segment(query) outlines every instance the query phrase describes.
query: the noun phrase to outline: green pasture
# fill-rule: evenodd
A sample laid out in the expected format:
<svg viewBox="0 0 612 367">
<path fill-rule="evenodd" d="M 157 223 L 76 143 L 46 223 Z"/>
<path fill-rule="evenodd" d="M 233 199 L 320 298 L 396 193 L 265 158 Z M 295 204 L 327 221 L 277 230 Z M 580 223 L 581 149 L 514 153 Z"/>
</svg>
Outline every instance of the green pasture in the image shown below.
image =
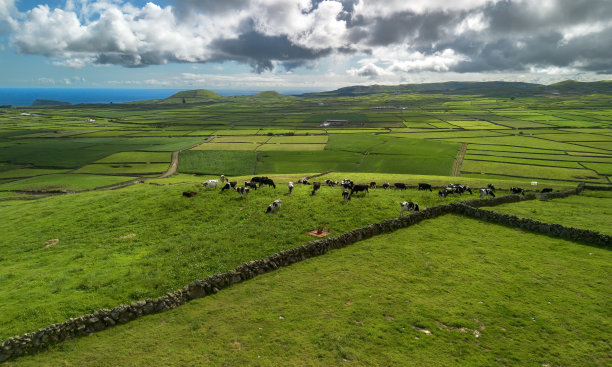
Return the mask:
<svg viewBox="0 0 612 367">
<path fill-rule="evenodd" d="M 248 143 L 220 143 L 211 142 L 207 143 L 203 143 L 191 149 L 193 151 L 215 151 L 228 150 L 226 151 L 239 150 L 252 151 L 256 149 L 259 145 L 258 143 L 246 142 Z"/>
<path fill-rule="evenodd" d="M 325 144 L 321 144 L 317 143 L 313 144 L 302 143 L 296 144 L 289 144 L 285 143 L 279 144 L 271 144 L 267 143 L 258 147 L 256 150 L 259 151 L 310 151 L 325 150 Z"/>
<path fill-rule="evenodd" d="M 587 168 L 591 169 L 602 175 L 612 176 L 612 163 L 594 163 L 590 162 L 586 163 L 587 162 L 581 164 Z"/>
<path fill-rule="evenodd" d="M 49 169 L 25 168 L 16 168 L 8 170 L 0 169 L 0 178 L 4 179 L 5 178 L 21 178 L 52 174 L 65 172 L 67 170 Z M 3 166 L 6 167 L 13 168 L 10 166 Z"/>
<path fill-rule="evenodd" d="M 534 201 L 506 204 L 494 207 L 492 210 L 506 214 L 509 214 L 524 218 L 529 218 L 541 221 L 547 223 L 557 223 L 569 227 L 591 230 L 612 235 L 612 227 L 610 223 L 612 216 L 612 196 L 608 192 L 592 191 L 586 190 L 581 195 L 547 201 L 534 200 Z"/>
<path fill-rule="evenodd" d="M 124 162 L 122 163 L 110 163 L 106 164 L 102 163 L 95 163 L 84 166 L 74 171 L 74 173 L 101 174 L 102 175 L 147 175 L 165 172 L 168 168 L 168 163 L 128 163 Z"/>
<path fill-rule="evenodd" d="M 575 133 L 557 133 L 555 134 L 538 134 L 537 137 L 541 138 L 559 141 L 566 142 L 598 142 L 606 141 L 611 143 L 609 144 L 612 145 L 612 136 L 605 135 L 599 134 Z"/>
<path fill-rule="evenodd" d="M 257 153 L 246 151 L 224 150 L 192 150 L 188 151 L 184 151 L 180 153 L 180 159 L 179 172 L 186 173 L 211 174 L 220 174 L 236 176 L 237 175 L 246 175 L 254 173 L 257 159 Z"/>
<path fill-rule="evenodd" d="M 140 184 L 122 189 L 60 196 L 28 202 L 2 202 L 0 213 L 5 220 L 0 223 L 1 239 L 0 294 L 3 301 L 0 305 L 0 339 L 31 330 L 103 307 L 112 307 L 123 302 L 161 295 L 170 290 L 179 288 L 195 279 L 232 268 L 245 261 L 266 256 L 283 249 L 301 245 L 311 238 L 306 233 L 326 222 L 335 235 L 359 227 L 399 215 L 399 202 L 410 196 L 425 208 L 462 198 L 458 197 L 441 199 L 434 193 L 417 191 L 375 190 L 364 196 L 355 196 L 349 204 L 343 204 L 340 188 L 323 187 L 314 197 L 310 195 L 311 186 L 298 185 L 290 197 L 284 184 L 276 189 L 261 188 L 244 199 L 232 191 L 221 193 L 219 189 L 204 189 L 198 184 L 185 184 L 160 187 L 146 184 Z M 280 197 L 283 202 L 283 210 L 272 217 L 264 212 L 269 203 Z M 62 184 L 84 179 L 85 175 L 57 175 Z M 195 198 L 184 198 L 181 193 L 188 190 L 200 192 Z M 51 247 L 44 246 L 47 240 L 58 238 L 59 243 Z M 96 175 L 94 179 L 100 180 L 105 177 Z"/>
<path fill-rule="evenodd" d="M 503 145 L 499 145 L 484 143 L 486 144 L 480 144 L 470 143 L 468 146 L 468 152 L 470 149 L 481 150 L 493 151 L 508 152 L 529 153 L 538 154 L 555 154 L 562 155 L 567 153 L 561 150 L 554 150 L 542 149 L 523 147 Z M 592 154 L 589 152 L 581 152 L 581 154 Z"/>
<path fill-rule="evenodd" d="M 515 158 L 503 156 L 495 156 L 475 154 L 466 154 L 464 159 L 469 160 L 513 163 L 527 165 L 549 166 L 571 168 L 583 168 L 578 162 L 572 161 L 556 161 L 536 159 L 526 158 Z"/>
<path fill-rule="evenodd" d="M 118 177 L 98 175 L 81 174 L 65 173 L 61 174 L 49 174 L 27 178 L 0 184 L 0 191 L 5 190 L 40 191 L 64 191 L 85 190 L 92 189 L 130 180 L 136 177 Z"/>
<path fill-rule="evenodd" d="M 256 173 L 268 174 L 277 173 L 324 172 L 329 170 L 344 171 L 358 171 L 363 155 L 359 153 L 340 151 L 331 153 L 327 151 L 261 151 L 259 154 L 256 169 Z"/>
<path fill-rule="evenodd" d="M 169 312 L 148 316 L 89 337 L 68 341 L 37 355 L 21 358 L 8 364 L 18 366 L 109 366 L 118 365 L 147 366 L 154 364 L 181 366 L 193 363 L 208 365 L 356 365 L 360 366 L 389 365 L 415 366 L 434 365 L 606 365 L 609 359 L 609 347 L 606 341 L 611 314 L 609 298 L 610 279 L 607 275 L 611 258 L 608 250 L 489 224 L 471 219 L 449 215 L 357 243 L 227 288 L 217 294 L 196 300 Z"/>
<path fill-rule="evenodd" d="M 283 143 L 284 144 L 303 144 L 307 143 L 312 144 L 324 144 L 328 142 L 328 136 L 322 135 L 318 135 L 314 136 L 275 136 L 270 138 L 267 142 L 269 144 Z"/>
<path fill-rule="evenodd" d="M 554 167 L 535 166 L 523 164 L 519 164 L 495 162 L 478 161 L 472 160 L 464 160 L 461 169 L 461 173 L 475 173 L 521 177 L 530 178 L 538 178 L 556 180 L 587 181 L 596 182 L 608 182 L 605 178 L 598 175 L 593 171 L 585 169 L 578 169 Z"/>
<path fill-rule="evenodd" d="M 480 155 L 485 156 L 507 157 L 512 158 L 521 158 L 541 160 L 550 162 L 550 165 L 557 165 L 556 161 L 586 162 L 593 162 L 612 163 L 612 156 L 607 156 L 601 155 L 591 156 L 571 155 L 571 151 L 566 154 L 542 154 L 532 153 L 508 152 L 485 150 L 478 150 L 469 148 L 466 156 L 469 155 L 473 157 Z"/>
<path fill-rule="evenodd" d="M 242 135 L 238 136 L 218 136 L 214 138 L 211 142 L 216 144 L 221 143 L 254 143 L 261 144 L 267 141 L 272 138 L 265 136 L 247 136 Z"/>
<path fill-rule="evenodd" d="M 165 152 L 122 152 L 120 153 L 113 154 L 98 161 L 95 163 L 112 163 L 141 162 L 145 163 L 160 162 L 171 162 L 171 153 Z"/>
</svg>

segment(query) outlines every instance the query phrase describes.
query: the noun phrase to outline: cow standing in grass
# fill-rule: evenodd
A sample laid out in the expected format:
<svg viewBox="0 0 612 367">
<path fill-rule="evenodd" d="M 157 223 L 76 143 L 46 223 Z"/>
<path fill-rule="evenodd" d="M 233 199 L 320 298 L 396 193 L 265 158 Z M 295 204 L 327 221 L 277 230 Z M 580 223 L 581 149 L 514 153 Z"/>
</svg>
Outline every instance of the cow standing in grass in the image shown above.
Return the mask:
<svg viewBox="0 0 612 367">
<path fill-rule="evenodd" d="M 383 189 L 389 189 L 390 187 L 390 183 L 384 183 L 382 186 Z"/>
<path fill-rule="evenodd" d="M 238 193 L 244 197 L 246 197 L 248 194 L 250 190 L 249 187 L 236 187 L 235 189 L 237 193 Z"/>
<path fill-rule="evenodd" d="M 321 183 L 319 182 L 314 182 L 313 185 L 313 189 L 311 193 L 311 195 L 315 195 L 316 191 L 320 189 L 321 185 Z"/>
<path fill-rule="evenodd" d="M 481 198 L 488 196 L 495 197 L 494 191 L 489 188 L 484 188 L 480 189 L 480 198 Z"/>
<path fill-rule="evenodd" d="M 487 188 L 493 192 L 493 194 L 496 190 L 494 186 L 495 185 L 489 184 L 488 183 Z"/>
<path fill-rule="evenodd" d="M 294 188 L 294 184 L 293 182 L 289 182 L 288 184 L 288 188 L 289 190 L 288 194 L 291 195 Z"/>
<path fill-rule="evenodd" d="M 343 200 L 345 203 L 350 200 L 350 194 L 348 190 L 343 190 L 342 194 Z"/>
<path fill-rule="evenodd" d="M 364 194 L 369 193 L 369 186 L 367 185 L 363 185 L 357 184 L 359 185 L 353 185 L 350 192 L 350 196 L 357 192 L 363 192 Z"/>
<path fill-rule="evenodd" d="M 207 181 L 202 183 L 202 186 L 205 188 L 214 188 L 218 187 L 219 180 L 209 180 Z"/>
<path fill-rule="evenodd" d="M 419 207 L 418 204 L 411 202 L 410 202 L 405 201 L 400 203 L 401 207 L 400 216 L 403 215 L 403 212 L 408 211 L 419 211 Z"/>
<path fill-rule="evenodd" d="M 244 184 L 244 186 L 254 190 L 257 190 L 257 184 L 255 182 L 245 181 Z"/>
<path fill-rule="evenodd" d="M 522 194 L 522 196 L 525 196 L 525 190 L 521 188 L 513 187 L 511 187 L 510 190 L 513 194 Z"/>
<path fill-rule="evenodd" d="M 428 191 L 432 192 L 432 188 L 431 184 L 423 183 L 419 183 L 418 185 L 418 189 L 419 191 L 424 190 L 430 190 Z"/>
<path fill-rule="evenodd" d="M 278 199 L 274 201 L 267 207 L 265 213 L 273 213 L 281 209 L 281 201 L 282 200 Z"/>
<path fill-rule="evenodd" d="M 407 188 L 406 184 L 402 183 L 396 183 L 394 184 L 395 188 L 395 189 L 406 190 Z"/>
<path fill-rule="evenodd" d="M 233 182 L 229 182 L 224 185 L 221 191 L 222 192 L 226 190 L 233 189 L 236 187 L 237 183 L 236 181 L 231 181 Z"/>
<path fill-rule="evenodd" d="M 230 181 L 226 178 L 226 175 L 225 177 L 222 173 L 222 175 L 220 175 L 219 182 L 223 183 L 222 184 L 226 182 L 226 181 Z"/>
</svg>

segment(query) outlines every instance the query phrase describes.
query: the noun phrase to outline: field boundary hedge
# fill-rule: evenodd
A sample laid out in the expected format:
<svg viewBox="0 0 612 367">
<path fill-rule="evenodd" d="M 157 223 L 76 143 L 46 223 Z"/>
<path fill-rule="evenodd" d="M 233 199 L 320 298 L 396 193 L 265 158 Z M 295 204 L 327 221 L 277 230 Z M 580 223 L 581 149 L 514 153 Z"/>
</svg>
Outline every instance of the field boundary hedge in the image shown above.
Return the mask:
<svg viewBox="0 0 612 367">
<path fill-rule="evenodd" d="M 598 232 L 564 227 L 557 224 L 548 224 L 529 219 L 525 219 L 484 210 L 478 208 L 484 206 L 490 206 L 536 199 L 536 194 L 521 196 L 514 194 L 487 199 L 478 199 L 432 207 L 407 215 L 373 224 L 344 233 L 337 236 L 309 242 L 305 245 L 279 252 L 265 258 L 246 262 L 224 273 L 215 274 L 201 280 L 196 280 L 180 289 L 157 298 L 131 302 L 129 305 L 120 305 L 110 310 L 104 309 L 59 323 L 53 324 L 35 331 L 7 339 L 0 345 L 0 363 L 21 356 L 34 353 L 70 338 L 85 336 L 131 321 L 146 315 L 164 312 L 180 306 L 191 300 L 214 294 L 227 287 L 253 278 L 259 275 L 320 255 L 381 234 L 390 233 L 423 221 L 447 214 L 458 214 L 494 223 L 521 228 L 549 235 L 590 243 L 608 248 L 612 247 L 612 237 Z M 580 193 L 585 187 L 582 182 L 576 189 L 548 194 L 549 198 L 559 198 Z"/>
</svg>

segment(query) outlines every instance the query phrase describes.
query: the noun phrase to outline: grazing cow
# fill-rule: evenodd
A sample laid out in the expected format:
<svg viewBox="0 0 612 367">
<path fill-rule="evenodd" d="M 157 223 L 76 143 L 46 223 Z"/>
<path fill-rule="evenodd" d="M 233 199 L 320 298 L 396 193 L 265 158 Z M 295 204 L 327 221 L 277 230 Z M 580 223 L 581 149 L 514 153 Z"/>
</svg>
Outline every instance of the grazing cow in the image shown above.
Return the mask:
<svg viewBox="0 0 612 367">
<path fill-rule="evenodd" d="M 387 189 L 390 188 L 390 184 L 389 183 L 385 183 L 382 185 L 383 189 Z"/>
<path fill-rule="evenodd" d="M 449 184 L 448 186 L 447 184 L 446 190 L 451 191 L 454 195 L 454 193 L 463 194 L 464 192 L 468 192 L 471 194 L 472 194 L 472 190 L 468 187 L 470 186 L 459 184 Z"/>
<path fill-rule="evenodd" d="M 345 189 L 351 189 L 353 187 L 354 183 L 352 180 L 347 179 L 343 179 L 341 183 L 341 186 Z"/>
<path fill-rule="evenodd" d="M 273 187 L 275 190 L 276 186 L 273 180 L 266 177 L 259 182 L 259 186 L 267 185 Z"/>
<path fill-rule="evenodd" d="M 543 189 L 542 189 L 541 193 L 549 193 L 553 192 L 553 189 L 551 188 L 545 188 Z"/>
<path fill-rule="evenodd" d="M 394 183 L 395 188 L 397 189 L 406 190 L 407 188 L 406 184 L 402 183 Z"/>
<path fill-rule="evenodd" d="M 487 187 L 489 189 L 493 192 L 497 191 L 496 190 L 495 188 L 492 184 L 488 184 Z"/>
<path fill-rule="evenodd" d="M 401 215 L 406 211 L 419 211 L 419 207 L 418 204 L 411 202 L 410 202 L 405 201 L 400 203 L 401 207 L 400 215 Z"/>
<path fill-rule="evenodd" d="M 257 190 L 257 183 L 248 181 L 245 181 L 244 184 L 244 186 L 254 190 Z"/>
<path fill-rule="evenodd" d="M 432 191 L 432 187 L 431 184 L 425 183 L 419 183 L 418 185 L 418 189 L 419 191 L 424 190 L 429 190 L 430 192 Z"/>
<path fill-rule="evenodd" d="M 196 193 L 198 192 L 192 191 L 186 191 L 182 193 L 183 196 L 188 197 L 192 197 L 198 194 Z"/>
<path fill-rule="evenodd" d="M 311 195 L 313 195 L 317 192 L 316 191 L 320 189 L 321 185 L 321 183 L 319 182 L 314 182 L 313 185 L 313 189 L 311 193 Z"/>
<path fill-rule="evenodd" d="M 262 181 L 270 179 L 268 177 L 264 176 L 256 176 L 251 179 L 251 182 L 257 183 L 259 186 L 260 188 L 262 185 Z"/>
<path fill-rule="evenodd" d="M 368 188 L 370 187 L 367 185 L 361 185 L 357 184 L 359 185 L 353 185 L 350 192 L 351 197 L 353 193 L 358 192 L 364 192 L 364 194 L 365 196 L 365 193 L 369 193 Z"/>
<path fill-rule="evenodd" d="M 510 190 L 513 194 L 522 194 L 524 197 L 525 193 L 524 189 L 515 187 L 511 187 Z"/>
<path fill-rule="evenodd" d="M 376 188 L 377 186 L 376 182 L 370 182 L 370 183 L 369 187 L 372 188 Z"/>
<path fill-rule="evenodd" d="M 222 183 L 225 183 L 226 181 L 230 181 L 223 175 L 220 175 L 219 181 Z"/>
<path fill-rule="evenodd" d="M 281 201 L 282 200 L 278 199 L 274 201 L 267 207 L 265 213 L 271 213 L 275 212 L 281 208 Z"/>
<path fill-rule="evenodd" d="M 446 188 L 444 189 L 443 189 L 438 192 L 438 196 L 441 198 L 445 198 L 450 194 L 454 193 L 453 191 Z"/>
<path fill-rule="evenodd" d="M 243 196 L 249 195 L 248 194 L 251 188 L 247 187 L 236 187 L 235 190 L 238 193 Z"/>
<path fill-rule="evenodd" d="M 350 200 L 350 194 L 348 190 L 343 190 L 342 195 L 344 202 L 348 202 L 346 201 Z"/>
<path fill-rule="evenodd" d="M 209 180 L 207 181 L 202 183 L 202 186 L 206 188 L 216 188 L 218 185 L 219 180 Z"/>
<path fill-rule="evenodd" d="M 338 182 L 336 181 L 334 181 L 327 179 L 325 181 L 326 186 L 327 185 L 333 187 L 338 185 Z"/>
<path fill-rule="evenodd" d="M 291 194 L 293 190 L 294 186 L 294 183 L 293 182 L 289 182 L 288 184 L 289 194 Z"/>
<path fill-rule="evenodd" d="M 309 184 L 308 181 L 309 180 L 305 177 L 299 180 L 298 181 L 297 183 L 300 184 Z"/>
<path fill-rule="evenodd" d="M 233 182 L 229 182 L 224 185 L 221 191 L 222 192 L 226 190 L 232 189 L 236 187 L 237 183 L 236 181 L 231 181 Z"/>
<path fill-rule="evenodd" d="M 496 197 L 495 196 L 494 191 L 489 188 L 483 188 L 481 189 L 480 190 L 480 197 L 482 198 L 486 196 Z"/>
</svg>

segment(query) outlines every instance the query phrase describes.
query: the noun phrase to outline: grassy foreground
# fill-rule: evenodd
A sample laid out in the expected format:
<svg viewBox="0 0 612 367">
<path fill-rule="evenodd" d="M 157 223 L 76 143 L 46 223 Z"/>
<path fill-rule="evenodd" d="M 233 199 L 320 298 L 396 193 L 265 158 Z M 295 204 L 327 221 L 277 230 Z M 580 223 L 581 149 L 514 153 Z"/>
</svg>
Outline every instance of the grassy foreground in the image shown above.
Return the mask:
<svg viewBox="0 0 612 367">
<path fill-rule="evenodd" d="M 610 360 L 611 280 L 611 251 L 484 223 L 466 218 L 448 215 L 387 235 L 382 235 L 231 287 L 216 295 L 197 300 L 170 312 L 151 316 L 87 337 L 63 343 L 46 352 L 9 362 L 8 366 L 148 366 L 153 364 L 168 366 L 203 365 L 227 366 L 242 365 L 262 366 L 399 365 L 405 366 L 504 365 L 575 365 L 586 366 L 607 365 Z"/>
</svg>

